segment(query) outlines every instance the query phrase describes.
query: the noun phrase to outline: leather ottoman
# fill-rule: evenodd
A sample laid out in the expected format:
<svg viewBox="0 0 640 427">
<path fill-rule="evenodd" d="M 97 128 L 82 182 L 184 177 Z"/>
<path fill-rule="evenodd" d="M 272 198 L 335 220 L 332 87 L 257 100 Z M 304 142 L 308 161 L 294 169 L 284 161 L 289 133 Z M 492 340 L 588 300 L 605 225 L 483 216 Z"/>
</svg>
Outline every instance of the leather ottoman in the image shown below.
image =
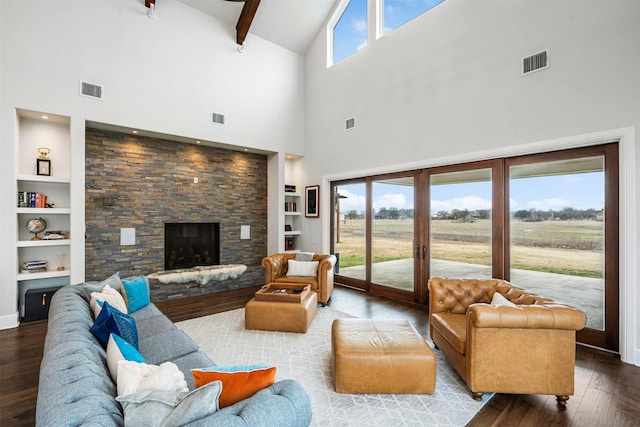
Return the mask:
<svg viewBox="0 0 640 427">
<path fill-rule="evenodd" d="M 434 394 L 436 379 L 436 358 L 430 347 L 407 320 L 370 319 L 335 319 L 332 325 L 332 353 L 335 390 L 340 393 L 373 394 Z"/>
<path fill-rule="evenodd" d="M 252 299 L 245 305 L 245 329 L 251 329 L 277 331 L 296 332 L 305 333 L 314 317 L 317 310 L 317 294 L 311 290 L 305 298 L 298 302 L 289 302 L 267 301 Z"/>
</svg>

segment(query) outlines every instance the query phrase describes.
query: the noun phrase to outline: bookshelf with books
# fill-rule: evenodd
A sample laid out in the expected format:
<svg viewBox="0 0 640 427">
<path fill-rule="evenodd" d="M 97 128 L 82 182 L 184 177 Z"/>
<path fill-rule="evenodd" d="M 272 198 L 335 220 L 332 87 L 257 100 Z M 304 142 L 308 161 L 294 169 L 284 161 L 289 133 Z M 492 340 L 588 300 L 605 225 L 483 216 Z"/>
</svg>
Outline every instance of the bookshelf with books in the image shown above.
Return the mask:
<svg viewBox="0 0 640 427">
<path fill-rule="evenodd" d="M 71 244 L 70 227 L 71 223 L 70 162 L 70 121 L 68 117 L 17 109 L 18 143 L 18 159 L 16 181 L 16 197 L 14 204 L 16 219 L 16 247 L 17 255 L 16 278 L 19 293 L 21 297 L 27 289 L 49 288 L 70 284 L 70 265 Z"/>
<path fill-rule="evenodd" d="M 285 229 L 284 233 L 285 239 L 285 251 L 292 251 L 296 249 L 296 237 L 301 235 L 301 213 L 302 205 L 300 193 L 296 191 L 296 187 L 291 185 L 286 185 L 284 193 L 285 204 L 284 209 L 284 219 Z"/>
</svg>

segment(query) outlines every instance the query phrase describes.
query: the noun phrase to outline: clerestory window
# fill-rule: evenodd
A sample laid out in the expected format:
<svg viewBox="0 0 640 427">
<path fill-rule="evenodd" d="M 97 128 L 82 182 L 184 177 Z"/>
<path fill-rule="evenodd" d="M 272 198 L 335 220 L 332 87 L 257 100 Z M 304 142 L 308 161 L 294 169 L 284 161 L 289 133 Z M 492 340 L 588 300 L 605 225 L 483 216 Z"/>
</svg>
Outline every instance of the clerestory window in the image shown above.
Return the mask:
<svg viewBox="0 0 640 427">
<path fill-rule="evenodd" d="M 443 2 L 445 0 L 381 0 L 383 5 L 382 10 L 383 12 L 380 20 L 382 23 L 382 35 L 387 34 Z"/>
<path fill-rule="evenodd" d="M 367 43 L 368 28 L 367 11 L 367 0 L 347 0 L 338 9 L 331 33 L 333 35 L 332 40 L 332 48 L 333 54 L 330 63 L 334 64 L 339 62 L 364 47 Z"/>
</svg>

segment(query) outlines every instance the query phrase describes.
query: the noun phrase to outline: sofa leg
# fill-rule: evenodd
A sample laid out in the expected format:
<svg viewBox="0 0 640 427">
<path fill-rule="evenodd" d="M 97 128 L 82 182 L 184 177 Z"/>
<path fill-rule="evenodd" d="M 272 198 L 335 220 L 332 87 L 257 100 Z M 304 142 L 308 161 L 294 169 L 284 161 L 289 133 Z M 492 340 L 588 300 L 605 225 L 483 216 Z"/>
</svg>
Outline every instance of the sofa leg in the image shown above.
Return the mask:
<svg viewBox="0 0 640 427">
<path fill-rule="evenodd" d="M 484 393 L 482 392 L 472 392 L 472 396 L 474 400 L 479 401 L 481 401 Z"/>
<path fill-rule="evenodd" d="M 567 401 L 569 400 L 569 396 L 563 395 L 557 395 L 556 397 L 557 403 L 561 410 L 562 409 L 566 409 Z"/>
</svg>

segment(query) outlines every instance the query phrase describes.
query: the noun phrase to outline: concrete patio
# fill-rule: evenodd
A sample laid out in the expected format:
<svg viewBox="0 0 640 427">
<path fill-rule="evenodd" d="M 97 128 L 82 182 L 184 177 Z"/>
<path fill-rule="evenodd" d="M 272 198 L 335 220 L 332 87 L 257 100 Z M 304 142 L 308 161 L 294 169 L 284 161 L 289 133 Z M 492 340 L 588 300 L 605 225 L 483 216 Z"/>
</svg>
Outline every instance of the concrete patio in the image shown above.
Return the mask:
<svg viewBox="0 0 640 427">
<path fill-rule="evenodd" d="M 523 270 L 512 270 L 510 282 L 531 292 L 554 299 L 558 302 L 568 304 L 583 310 L 587 315 L 587 327 L 595 329 L 604 330 L 604 280 L 551 273 Z M 413 290 L 413 259 L 403 259 L 372 264 L 372 282 L 406 290 Z M 432 260 L 431 267 L 431 277 L 484 278 L 491 278 L 491 268 L 487 266 L 440 260 Z M 364 279 L 364 266 L 353 266 L 339 269 L 340 274 L 350 277 Z"/>
</svg>

